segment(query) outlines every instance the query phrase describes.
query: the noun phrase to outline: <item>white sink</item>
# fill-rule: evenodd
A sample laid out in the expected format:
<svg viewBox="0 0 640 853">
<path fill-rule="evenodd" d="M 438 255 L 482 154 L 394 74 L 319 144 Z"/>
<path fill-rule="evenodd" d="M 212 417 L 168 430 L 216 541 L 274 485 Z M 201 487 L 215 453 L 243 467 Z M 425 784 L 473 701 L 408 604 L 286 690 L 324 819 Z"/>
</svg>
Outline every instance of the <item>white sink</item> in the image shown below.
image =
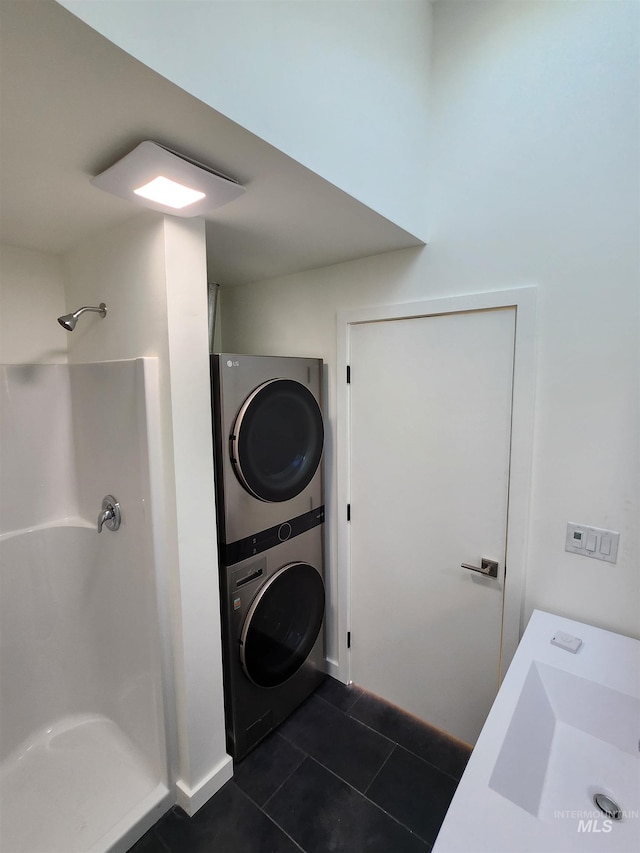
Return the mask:
<svg viewBox="0 0 640 853">
<path fill-rule="evenodd" d="M 624 809 L 624 805 L 637 804 L 637 785 L 640 769 L 640 753 L 638 747 L 640 720 L 640 700 L 545 664 L 532 662 L 490 778 L 489 786 L 533 815 L 546 820 L 557 819 L 556 811 L 592 810 L 594 793 L 601 791 L 614 800 Z"/>
<path fill-rule="evenodd" d="M 433 853 L 515 853 L 521 851 L 552 853 L 595 850 L 636 853 L 640 848 L 640 642 L 576 622 L 536 611 L 533 615 L 477 743 L 433 849 Z M 557 629 L 581 638 L 584 644 L 575 655 L 549 643 Z M 620 807 L 615 819 L 599 810 L 592 799 L 600 792 Z"/>
</svg>

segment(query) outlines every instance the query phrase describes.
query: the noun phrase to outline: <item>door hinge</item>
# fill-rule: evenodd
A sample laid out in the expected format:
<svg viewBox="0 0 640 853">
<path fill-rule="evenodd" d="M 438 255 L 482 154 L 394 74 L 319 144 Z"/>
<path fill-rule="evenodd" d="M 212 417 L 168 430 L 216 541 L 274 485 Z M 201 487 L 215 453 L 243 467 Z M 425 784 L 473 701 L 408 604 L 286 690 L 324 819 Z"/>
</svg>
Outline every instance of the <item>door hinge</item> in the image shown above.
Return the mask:
<svg viewBox="0 0 640 853">
<path fill-rule="evenodd" d="M 347 632 L 347 648 L 351 648 L 351 631 Z"/>
<path fill-rule="evenodd" d="M 351 519 L 351 508 L 350 504 L 347 504 L 347 521 L 350 521 Z"/>
<path fill-rule="evenodd" d="M 351 369 L 349 365 L 347 365 L 346 370 L 346 380 L 347 384 L 351 384 Z"/>
</svg>

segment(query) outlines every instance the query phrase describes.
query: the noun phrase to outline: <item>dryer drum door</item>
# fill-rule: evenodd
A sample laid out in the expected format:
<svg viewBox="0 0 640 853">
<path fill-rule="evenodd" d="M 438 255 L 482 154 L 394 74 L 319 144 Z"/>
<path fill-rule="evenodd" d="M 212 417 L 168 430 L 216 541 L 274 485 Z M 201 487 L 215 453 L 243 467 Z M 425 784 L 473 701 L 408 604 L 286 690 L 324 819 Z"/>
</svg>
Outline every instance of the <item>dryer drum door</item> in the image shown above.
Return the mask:
<svg viewBox="0 0 640 853">
<path fill-rule="evenodd" d="M 291 563 L 278 570 L 260 590 L 249 608 L 242 630 L 240 644 L 240 654 L 243 670 L 252 682 L 261 687 L 269 688 L 280 685 L 297 672 L 311 652 L 322 626 L 325 606 L 324 584 L 318 571 L 307 563 Z"/>
<path fill-rule="evenodd" d="M 322 456 L 324 434 L 321 410 L 313 394 L 299 382 L 286 379 L 273 379 L 257 387 L 246 400 L 238 413 L 230 440 L 231 459 L 237 476 L 241 483 L 254 497 L 267 502 L 286 501 L 298 495 L 311 482 Z"/>
</svg>

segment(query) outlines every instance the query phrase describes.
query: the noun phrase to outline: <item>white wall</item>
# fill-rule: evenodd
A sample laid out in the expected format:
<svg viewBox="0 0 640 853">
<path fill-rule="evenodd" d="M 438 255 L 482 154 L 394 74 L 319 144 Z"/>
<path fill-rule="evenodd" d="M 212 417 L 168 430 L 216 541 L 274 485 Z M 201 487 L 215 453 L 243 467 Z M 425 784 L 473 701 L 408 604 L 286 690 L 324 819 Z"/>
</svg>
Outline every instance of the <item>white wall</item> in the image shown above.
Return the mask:
<svg viewBox="0 0 640 853">
<path fill-rule="evenodd" d="M 170 595 L 178 730 L 177 790 L 180 804 L 189 812 L 195 811 L 231 775 L 232 767 L 225 748 L 225 740 L 215 519 L 208 351 L 204 222 L 146 213 L 83 244 L 65 257 L 67 306 L 105 302 L 108 314 L 103 320 L 96 315 L 84 316 L 69 339 L 69 359 L 71 363 L 154 356 L 159 360 L 161 425 L 163 440 L 165 505 L 162 509 L 166 526 L 163 551 L 159 556 L 168 571 L 160 598 Z"/>
<path fill-rule="evenodd" d="M 426 155 L 430 5 L 428 0 L 189 0 L 168 0 L 132 3 L 127 0 L 58 0 L 63 5 L 103 35 L 159 73 L 421 239 L 426 239 L 427 184 Z"/>
<path fill-rule="evenodd" d="M 323 357 L 329 366 L 329 407 L 328 475 L 330 591 L 334 597 L 338 568 L 336 564 L 335 449 L 336 372 L 336 311 L 360 305 L 397 303 L 438 296 L 538 284 L 537 392 L 525 618 L 535 606 L 638 637 L 638 603 L 640 594 L 638 520 L 640 506 L 638 365 L 639 361 L 639 177 L 638 4 L 629 2 L 445 2 L 434 5 L 432 84 L 431 239 L 429 247 L 383 255 L 286 278 L 222 291 L 223 349 L 233 351 Z M 616 566 L 564 552 L 565 525 L 570 520 L 620 531 L 620 549 Z M 329 656 L 336 655 L 335 625 L 330 625 Z"/>
<path fill-rule="evenodd" d="M 0 364 L 10 364 L 63 363 L 67 361 L 67 334 L 56 321 L 57 317 L 65 313 L 64 287 L 59 258 L 50 254 L 1 244 L 0 249 Z"/>
<path fill-rule="evenodd" d="M 65 313 L 64 284 L 59 257 L 51 254 L 0 244 L 0 365 L 17 365 L 3 370 L 0 397 L 0 472 L 2 479 L 0 490 L 0 534 L 50 522 L 59 518 L 77 515 L 71 418 L 69 376 L 65 369 L 40 365 L 67 363 L 67 334 L 57 322 L 57 317 Z M 50 453 L 52 436 L 59 451 L 55 454 Z"/>
<path fill-rule="evenodd" d="M 71 412 L 71 390 L 68 366 L 59 364 L 22 364 L 0 365 L 0 535 L 52 523 L 79 515 L 76 485 L 74 442 Z"/>
</svg>

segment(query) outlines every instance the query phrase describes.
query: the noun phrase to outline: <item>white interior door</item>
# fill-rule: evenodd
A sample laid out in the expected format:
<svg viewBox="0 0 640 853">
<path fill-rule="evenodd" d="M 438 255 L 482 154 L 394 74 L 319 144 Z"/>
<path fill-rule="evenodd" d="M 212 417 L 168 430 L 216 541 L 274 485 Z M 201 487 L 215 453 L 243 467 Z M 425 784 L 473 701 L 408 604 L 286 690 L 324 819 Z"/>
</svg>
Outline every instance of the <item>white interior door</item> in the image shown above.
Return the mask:
<svg viewBox="0 0 640 853">
<path fill-rule="evenodd" d="M 502 308 L 352 324 L 348 357 L 351 368 L 349 453 L 351 520 L 350 525 L 351 677 L 356 683 L 467 742 L 474 744 L 498 689 L 499 680 L 508 502 L 513 374 L 516 308 Z M 496 579 L 460 566 L 463 562 L 480 568 L 482 557 L 499 563 Z"/>
</svg>

